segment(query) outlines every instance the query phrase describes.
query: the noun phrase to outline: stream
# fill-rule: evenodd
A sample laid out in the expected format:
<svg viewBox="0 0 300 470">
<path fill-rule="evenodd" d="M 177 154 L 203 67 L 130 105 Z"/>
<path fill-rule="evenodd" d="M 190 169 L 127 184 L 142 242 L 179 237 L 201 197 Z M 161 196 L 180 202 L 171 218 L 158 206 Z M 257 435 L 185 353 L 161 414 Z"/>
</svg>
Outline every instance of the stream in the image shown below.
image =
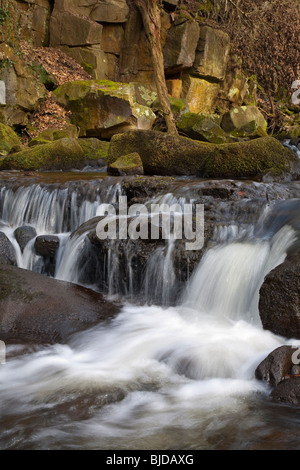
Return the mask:
<svg viewBox="0 0 300 470">
<path fill-rule="evenodd" d="M 108 248 L 102 266 L 100 260 L 93 266 L 94 280 L 83 272 L 82 256 L 86 254 L 86 230 L 75 236 L 71 236 L 81 225 L 101 214 L 101 204 L 116 204 L 122 192 L 121 180 L 108 177 L 104 174 L 75 172 L 71 174 L 46 174 L 33 177 L 2 173 L 0 184 L 0 213 L 1 229 L 9 238 L 15 247 L 18 266 L 45 274 L 43 258 L 34 251 L 34 238 L 21 253 L 13 231 L 23 225 L 34 226 L 37 235 L 52 234 L 60 239 L 53 278 L 83 284 L 100 291 L 108 298 L 122 303 L 121 312 L 109 322 L 73 335 L 68 343 L 45 346 L 7 345 L 7 362 L 0 365 L 0 398 L 1 402 L 0 449 L 168 450 L 213 450 L 295 449 L 300 447 L 300 412 L 298 408 L 271 402 L 269 385 L 255 379 L 254 372 L 259 363 L 273 350 L 283 344 L 297 345 L 297 340 L 289 340 L 262 329 L 258 309 L 259 289 L 266 275 L 284 260 L 298 233 L 289 221 L 276 225 L 264 224 L 271 210 L 276 215 L 276 203 L 287 199 L 300 200 L 300 182 L 269 184 L 250 182 L 227 182 L 225 188 L 230 197 L 220 199 L 221 190 L 202 181 L 178 179 L 172 188 L 152 201 L 194 202 L 198 200 L 209 208 L 212 237 L 190 276 L 178 281 L 178 268 L 174 261 L 177 247 L 170 241 L 156 247 L 149 256 L 144 270 L 134 273 L 133 250 L 128 246 L 124 263 L 128 271 L 126 279 L 117 277 L 121 267 L 116 258 L 116 241 Z"/>
</svg>

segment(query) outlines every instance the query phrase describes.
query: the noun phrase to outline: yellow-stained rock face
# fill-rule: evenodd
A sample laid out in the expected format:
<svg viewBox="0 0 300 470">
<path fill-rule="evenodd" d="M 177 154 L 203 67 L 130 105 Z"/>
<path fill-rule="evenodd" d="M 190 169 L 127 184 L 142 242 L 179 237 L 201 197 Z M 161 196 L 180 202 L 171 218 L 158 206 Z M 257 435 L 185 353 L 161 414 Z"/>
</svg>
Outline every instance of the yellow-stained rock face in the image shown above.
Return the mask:
<svg viewBox="0 0 300 470">
<path fill-rule="evenodd" d="M 183 96 L 187 101 L 189 106 L 190 112 L 195 113 L 212 113 L 215 111 L 216 103 L 220 89 L 220 85 L 195 77 L 186 74 L 183 78 Z"/>
</svg>

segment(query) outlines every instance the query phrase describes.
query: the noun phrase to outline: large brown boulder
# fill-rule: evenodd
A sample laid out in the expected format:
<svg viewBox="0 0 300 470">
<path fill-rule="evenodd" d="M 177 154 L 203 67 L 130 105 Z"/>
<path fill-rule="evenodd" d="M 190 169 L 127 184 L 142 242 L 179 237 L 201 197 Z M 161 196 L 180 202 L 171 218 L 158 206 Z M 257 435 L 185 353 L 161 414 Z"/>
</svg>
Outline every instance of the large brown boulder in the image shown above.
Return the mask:
<svg viewBox="0 0 300 470">
<path fill-rule="evenodd" d="M 119 308 L 105 300 L 102 295 L 90 289 L 66 282 L 55 280 L 39 274 L 12 266 L 0 266 L 0 338 L 7 343 L 26 343 L 43 344 L 64 343 L 74 333 L 90 327 L 102 321 L 108 320 L 118 313 Z"/>
<path fill-rule="evenodd" d="M 286 259 L 281 265 L 271 271 L 266 277 L 260 290 L 259 309 L 262 324 L 264 328 L 287 338 L 300 338 L 300 255 Z"/>
</svg>

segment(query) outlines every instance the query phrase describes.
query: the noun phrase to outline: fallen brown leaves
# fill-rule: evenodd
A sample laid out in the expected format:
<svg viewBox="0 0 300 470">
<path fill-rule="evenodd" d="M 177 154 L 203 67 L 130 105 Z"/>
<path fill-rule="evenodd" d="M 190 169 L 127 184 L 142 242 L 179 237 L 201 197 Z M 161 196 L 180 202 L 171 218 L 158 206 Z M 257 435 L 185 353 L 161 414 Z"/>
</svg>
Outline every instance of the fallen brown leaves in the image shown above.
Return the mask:
<svg viewBox="0 0 300 470">
<path fill-rule="evenodd" d="M 67 111 L 62 107 L 55 102 L 53 98 L 52 92 L 48 92 L 46 98 L 34 113 L 31 118 L 30 123 L 34 130 L 27 130 L 28 134 L 32 138 L 36 137 L 37 135 L 47 129 L 54 128 L 58 129 L 62 129 L 66 128 L 69 124 L 69 117 L 71 113 Z"/>
<path fill-rule="evenodd" d="M 38 64 L 42 66 L 47 73 L 52 76 L 57 86 L 61 85 L 67 82 L 75 80 L 87 80 L 91 78 L 89 74 L 72 58 L 59 49 L 51 47 L 39 47 L 35 48 L 25 41 L 21 41 L 20 45 L 24 60 L 30 65 Z"/>
<path fill-rule="evenodd" d="M 39 65 L 43 68 L 52 79 L 57 87 L 67 82 L 75 80 L 86 80 L 91 78 L 89 74 L 73 59 L 68 56 L 59 49 L 51 47 L 41 47 L 33 48 L 30 44 L 25 41 L 21 41 L 20 46 L 24 61 L 30 66 Z M 30 127 L 27 131 L 30 138 L 34 137 L 46 129 L 53 128 L 62 129 L 68 126 L 70 113 L 55 102 L 52 92 L 49 91 L 43 101 L 33 114 L 30 121 Z"/>
</svg>

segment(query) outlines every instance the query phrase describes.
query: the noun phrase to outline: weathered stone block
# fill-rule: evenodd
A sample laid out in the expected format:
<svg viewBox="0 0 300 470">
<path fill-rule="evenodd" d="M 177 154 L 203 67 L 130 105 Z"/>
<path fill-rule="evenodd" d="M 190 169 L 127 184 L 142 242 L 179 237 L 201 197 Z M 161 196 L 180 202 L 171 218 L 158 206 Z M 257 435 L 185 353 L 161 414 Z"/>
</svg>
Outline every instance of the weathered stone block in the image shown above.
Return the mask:
<svg viewBox="0 0 300 470">
<path fill-rule="evenodd" d="M 101 48 L 104 52 L 111 53 L 119 55 L 121 51 L 123 44 L 124 30 L 122 25 L 116 24 L 104 24 L 102 33 L 101 42 Z"/>
<path fill-rule="evenodd" d="M 255 130 L 261 129 L 261 132 L 266 132 L 267 127 L 267 123 L 262 114 L 257 107 L 253 106 L 241 106 L 232 108 L 229 112 L 224 114 L 221 125 L 223 129 L 227 132 L 231 132 L 236 130 L 245 129 L 247 132 L 247 128 Z"/>
<path fill-rule="evenodd" d="M 53 46 L 63 45 L 74 46 L 83 46 L 95 44 L 99 44 L 101 40 L 102 30 L 102 26 L 95 22 L 67 12 L 59 12 L 56 8 L 51 16 L 50 25 L 50 45 Z"/>
<path fill-rule="evenodd" d="M 126 0 L 106 0 L 99 2 L 99 0 L 95 2 L 89 18 L 99 22 L 116 23 L 121 23 L 126 22 L 128 16 L 129 10 Z"/>
<path fill-rule="evenodd" d="M 183 78 L 183 96 L 188 102 L 190 111 L 194 113 L 206 113 L 211 114 L 215 111 L 216 103 L 220 89 L 220 87 L 218 84 L 209 82 L 203 79 L 202 79 L 188 75 L 184 75 Z"/>
<path fill-rule="evenodd" d="M 210 77 L 219 80 L 223 80 L 225 77 L 229 54 L 230 46 L 230 39 L 227 33 L 208 26 L 200 26 L 200 35 L 197 47 L 194 65 L 193 67 L 195 72 L 204 77 Z"/>
<path fill-rule="evenodd" d="M 200 28 L 198 23 L 194 21 L 185 21 L 183 22 L 175 23 L 169 30 L 166 37 L 166 40 L 163 52 L 164 54 L 165 70 L 176 69 L 188 68 L 192 66 L 194 62 L 197 44 L 198 44 Z"/>
</svg>

